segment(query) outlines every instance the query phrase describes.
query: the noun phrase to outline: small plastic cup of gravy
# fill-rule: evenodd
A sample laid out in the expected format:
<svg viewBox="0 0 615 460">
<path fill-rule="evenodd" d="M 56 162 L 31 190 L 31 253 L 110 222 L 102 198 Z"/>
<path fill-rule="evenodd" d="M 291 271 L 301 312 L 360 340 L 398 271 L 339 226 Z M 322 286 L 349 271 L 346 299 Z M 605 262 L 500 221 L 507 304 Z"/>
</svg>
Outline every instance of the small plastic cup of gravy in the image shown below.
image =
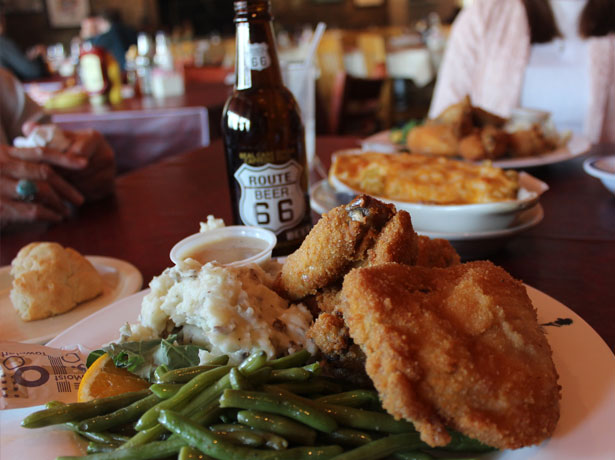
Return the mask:
<svg viewBox="0 0 615 460">
<path fill-rule="evenodd" d="M 271 259 L 272 251 L 277 241 L 276 235 L 269 230 L 257 227 L 239 225 L 218 228 L 191 235 L 181 240 L 171 249 L 170 258 L 177 265 L 189 257 L 203 264 L 215 261 L 220 264 L 228 266 L 239 266 L 253 263 L 261 264 Z"/>
</svg>

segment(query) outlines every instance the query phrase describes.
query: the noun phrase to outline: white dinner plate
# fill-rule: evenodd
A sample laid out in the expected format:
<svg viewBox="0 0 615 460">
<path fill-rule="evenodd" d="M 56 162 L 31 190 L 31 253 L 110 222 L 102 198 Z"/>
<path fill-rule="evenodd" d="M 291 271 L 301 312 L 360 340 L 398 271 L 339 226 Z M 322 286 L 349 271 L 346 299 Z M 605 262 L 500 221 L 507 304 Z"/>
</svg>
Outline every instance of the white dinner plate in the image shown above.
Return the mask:
<svg viewBox="0 0 615 460">
<path fill-rule="evenodd" d="M 573 135 L 566 145 L 559 148 L 540 155 L 530 157 L 510 158 L 503 158 L 491 161 L 493 165 L 501 168 L 518 169 L 541 166 L 563 162 L 584 154 L 589 151 L 591 144 L 588 139 L 578 135 Z M 363 150 L 378 151 L 378 152 L 391 153 L 398 151 L 403 150 L 403 146 L 393 143 L 390 139 L 390 131 L 382 131 L 366 138 L 361 141 L 361 146 Z"/>
<path fill-rule="evenodd" d="M 10 274 L 10 266 L 0 267 L 0 318 L 0 338 L 5 341 L 11 341 L 27 343 L 45 343 L 77 322 L 106 306 L 120 299 L 136 292 L 142 287 L 142 276 L 138 269 L 128 262 L 114 258 L 98 256 L 85 256 L 103 277 L 104 283 L 103 294 L 89 301 L 83 303 L 66 313 L 45 319 L 26 322 L 21 320 L 15 310 L 9 297 L 12 281 Z"/>
<path fill-rule="evenodd" d="M 615 412 L 615 357 L 602 339 L 581 317 L 559 302 L 534 288 L 527 286 L 528 294 L 538 312 L 538 321 L 542 324 L 550 323 L 559 325 L 545 326 L 547 338 L 553 350 L 553 359 L 560 378 L 559 382 L 562 387 L 561 416 L 553 437 L 538 446 L 511 451 L 502 451 L 478 457 L 485 460 L 605 460 L 615 458 L 615 437 L 612 433 L 613 419 Z M 18 425 L 22 418 L 41 407 L 0 411 L 0 431 L 2 435 L 0 446 L 0 459 L 35 458 L 39 460 L 53 459 L 57 456 L 80 454 L 83 443 L 78 442 L 75 435 L 59 427 L 31 430 L 23 429 Z M 118 329 L 125 321 L 136 321 L 145 290 L 119 301 L 92 315 L 66 331 L 48 344 L 57 347 L 70 347 L 80 343 L 88 348 L 95 348 L 118 337 Z"/>
</svg>

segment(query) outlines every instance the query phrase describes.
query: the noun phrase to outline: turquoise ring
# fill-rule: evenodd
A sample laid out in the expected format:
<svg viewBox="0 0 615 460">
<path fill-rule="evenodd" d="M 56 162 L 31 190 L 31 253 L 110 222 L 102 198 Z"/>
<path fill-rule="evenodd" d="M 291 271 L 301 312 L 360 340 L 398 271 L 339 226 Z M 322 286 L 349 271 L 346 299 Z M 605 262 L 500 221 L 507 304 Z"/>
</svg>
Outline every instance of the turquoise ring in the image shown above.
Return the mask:
<svg viewBox="0 0 615 460">
<path fill-rule="evenodd" d="M 17 182 L 16 189 L 16 193 L 19 199 L 23 201 L 33 201 L 38 193 L 38 188 L 35 182 L 31 180 L 27 179 L 22 179 Z"/>
</svg>

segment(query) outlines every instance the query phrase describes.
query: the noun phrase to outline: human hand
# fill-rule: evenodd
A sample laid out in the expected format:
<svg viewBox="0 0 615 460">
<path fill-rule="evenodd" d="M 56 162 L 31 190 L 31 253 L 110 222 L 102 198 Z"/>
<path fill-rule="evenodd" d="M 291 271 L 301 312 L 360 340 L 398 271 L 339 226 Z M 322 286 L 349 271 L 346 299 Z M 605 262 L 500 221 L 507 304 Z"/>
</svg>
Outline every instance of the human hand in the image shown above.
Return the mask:
<svg viewBox="0 0 615 460">
<path fill-rule="evenodd" d="M 55 163 L 55 170 L 82 193 L 87 200 L 93 200 L 101 198 L 113 192 L 116 169 L 114 152 L 101 134 L 97 131 L 92 130 L 76 131 L 61 131 L 62 144 L 64 160 L 63 164 Z M 21 129 L 27 137 L 37 128 L 46 125 L 39 125 L 35 122 L 26 122 Z M 52 141 L 50 145 L 55 145 Z"/>
<path fill-rule="evenodd" d="M 39 221 L 59 221 L 70 214 L 70 205 L 80 205 L 84 200 L 84 196 L 57 173 L 53 170 L 52 165 L 68 167 L 84 167 L 86 163 L 85 159 L 69 157 L 60 152 L 47 149 L 43 147 L 25 148 L 18 148 L 7 145 L 0 145 L 0 226 L 16 223 Z M 30 196 L 25 188 L 32 188 Z"/>
<path fill-rule="evenodd" d="M 116 169 L 114 152 L 99 131 L 89 130 L 83 131 L 63 131 L 64 136 L 68 138 L 70 144 L 64 153 L 65 156 L 71 159 L 70 164 L 57 164 L 55 170 L 83 194 L 86 200 L 94 200 L 99 199 L 109 194 L 114 190 Z M 80 164 L 84 159 L 85 165 Z"/>
</svg>

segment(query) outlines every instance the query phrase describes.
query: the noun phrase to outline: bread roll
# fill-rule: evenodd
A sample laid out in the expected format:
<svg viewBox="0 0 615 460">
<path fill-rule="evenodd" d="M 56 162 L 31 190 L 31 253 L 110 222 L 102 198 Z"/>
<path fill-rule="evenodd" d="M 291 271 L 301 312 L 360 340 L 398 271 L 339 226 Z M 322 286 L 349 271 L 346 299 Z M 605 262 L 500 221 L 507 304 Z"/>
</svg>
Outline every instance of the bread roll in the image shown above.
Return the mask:
<svg viewBox="0 0 615 460">
<path fill-rule="evenodd" d="M 13 282 L 10 297 L 14 307 L 22 320 L 27 321 L 37 320 L 64 313 L 72 309 L 80 303 L 93 298 L 101 294 L 103 290 L 103 280 L 92 264 L 79 253 L 71 248 L 64 248 L 57 243 L 45 242 L 36 242 L 23 247 L 12 262 L 11 274 L 13 278 Z"/>
</svg>

